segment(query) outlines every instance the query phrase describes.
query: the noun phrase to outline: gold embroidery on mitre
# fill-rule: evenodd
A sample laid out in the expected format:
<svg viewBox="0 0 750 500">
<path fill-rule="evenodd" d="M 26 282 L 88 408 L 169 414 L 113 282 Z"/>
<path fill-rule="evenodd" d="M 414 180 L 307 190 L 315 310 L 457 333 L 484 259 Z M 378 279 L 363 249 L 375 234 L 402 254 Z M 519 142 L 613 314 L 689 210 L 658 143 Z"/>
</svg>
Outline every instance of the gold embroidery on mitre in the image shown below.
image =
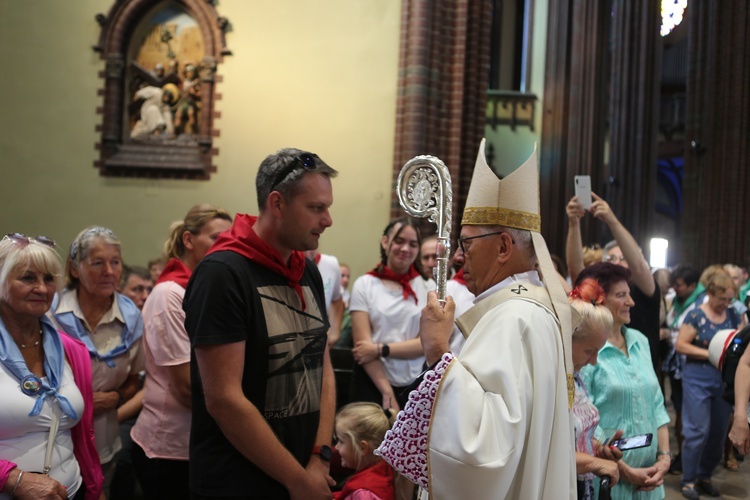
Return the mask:
<svg viewBox="0 0 750 500">
<path fill-rule="evenodd" d="M 541 232 L 541 219 L 540 215 L 532 213 L 495 207 L 468 207 L 464 209 L 462 220 L 462 225 L 498 225 L 537 232 Z"/>
</svg>

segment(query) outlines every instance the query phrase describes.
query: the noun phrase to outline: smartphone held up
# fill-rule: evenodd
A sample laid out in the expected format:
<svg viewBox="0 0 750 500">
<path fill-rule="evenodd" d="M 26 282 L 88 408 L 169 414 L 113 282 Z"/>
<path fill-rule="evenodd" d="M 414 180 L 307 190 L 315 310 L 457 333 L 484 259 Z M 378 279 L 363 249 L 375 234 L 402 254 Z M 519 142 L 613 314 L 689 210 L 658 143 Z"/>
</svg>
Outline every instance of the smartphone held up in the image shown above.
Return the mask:
<svg viewBox="0 0 750 500">
<path fill-rule="evenodd" d="M 589 175 L 575 175 L 574 180 L 575 194 L 579 202 L 586 211 L 591 207 L 592 202 L 591 189 L 591 180 Z"/>
</svg>

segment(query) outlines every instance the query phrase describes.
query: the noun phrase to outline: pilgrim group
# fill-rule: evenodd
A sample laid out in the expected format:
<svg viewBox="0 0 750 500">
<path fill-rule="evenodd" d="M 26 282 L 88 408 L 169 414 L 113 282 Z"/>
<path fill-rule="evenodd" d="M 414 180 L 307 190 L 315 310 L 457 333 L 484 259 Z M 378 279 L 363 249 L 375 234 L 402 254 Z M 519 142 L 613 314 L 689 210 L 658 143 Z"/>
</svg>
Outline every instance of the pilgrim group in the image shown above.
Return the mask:
<svg viewBox="0 0 750 500">
<path fill-rule="evenodd" d="M 550 499 L 663 499 L 665 474 L 681 474 L 681 493 L 686 499 L 721 495 L 711 476 L 719 465 L 735 472 L 750 449 L 747 408 L 750 397 L 750 351 L 739 360 L 734 388 L 734 407 L 724 398 L 727 388 L 719 368 L 731 339 L 748 323 L 748 268 L 724 262 L 701 270 L 685 262 L 671 269 L 651 269 L 638 244 L 604 199 L 593 192 L 590 207 L 574 196 L 566 205 L 568 233 L 564 260 L 550 254 L 542 234 L 536 149 L 525 163 L 501 180 L 487 164 L 482 140 L 455 242 L 424 233 L 425 225 L 406 216 L 388 222 L 379 240 L 361 247 L 377 264 L 349 286 L 351 268 L 317 249 L 333 221 L 330 210 L 337 171 L 314 153 L 288 147 L 267 156 L 256 170 L 257 206 L 235 216 L 215 205 L 199 204 L 166 230 L 163 256 L 144 267 L 126 265 L 118 236 L 106 226 L 84 227 L 66 250 L 47 237 L 10 232 L 0 240 L 0 499 L 189 499 Z M 583 245 L 580 226 L 585 217 L 606 225 L 614 240 L 603 247 Z M 438 260 L 449 259 L 445 299 L 436 293 Z M 343 353 L 352 367 L 342 390 L 338 361 Z"/>
</svg>

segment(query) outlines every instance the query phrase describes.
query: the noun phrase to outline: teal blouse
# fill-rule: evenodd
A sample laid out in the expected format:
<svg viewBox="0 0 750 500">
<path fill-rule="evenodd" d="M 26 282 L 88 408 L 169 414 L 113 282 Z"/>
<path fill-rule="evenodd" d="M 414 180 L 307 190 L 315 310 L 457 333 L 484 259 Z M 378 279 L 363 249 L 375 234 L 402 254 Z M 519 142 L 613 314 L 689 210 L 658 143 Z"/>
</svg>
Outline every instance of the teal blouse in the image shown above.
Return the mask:
<svg viewBox="0 0 750 500">
<path fill-rule="evenodd" d="M 649 345 L 646 337 L 638 330 L 622 327 L 629 356 L 627 356 L 615 346 L 607 342 L 598 354 L 598 362 L 596 366 L 587 365 L 580 372 L 588 388 L 590 398 L 600 412 L 600 421 L 594 437 L 601 442 L 608 439 L 615 430 L 622 429 L 625 437 L 649 433 L 654 434 L 651 446 L 623 452 L 623 460 L 633 468 L 648 467 L 655 463 L 658 449 L 657 428 L 670 422 L 664 403 L 663 396 L 651 360 Z M 663 486 L 648 492 L 637 492 L 635 486 L 622 479 L 612 490 L 612 499 L 663 499 L 665 495 Z M 598 487 L 598 480 L 593 483 Z"/>
</svg>

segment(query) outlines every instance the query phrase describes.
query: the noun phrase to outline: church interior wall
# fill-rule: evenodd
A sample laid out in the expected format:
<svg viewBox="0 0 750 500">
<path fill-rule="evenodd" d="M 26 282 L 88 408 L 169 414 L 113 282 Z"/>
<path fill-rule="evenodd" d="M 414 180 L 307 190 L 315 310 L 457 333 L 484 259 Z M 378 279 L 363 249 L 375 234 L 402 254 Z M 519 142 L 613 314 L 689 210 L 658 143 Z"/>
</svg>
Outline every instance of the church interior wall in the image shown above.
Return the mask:
<svg viewBox="0 0 750 500">
<path fill-rule="evenodd" d="M 0 231 L 47 235 L 58 241 L 63 254 L 78 231 L 91 224 L 107 225 L 121 237 L 125 262 L 142 265 L 159 253 L 171 222 L 182 218 L 191 205 L 208 201 L 232 212 L 257 213 L 254 180 L 258 165 L 266 155 L 289 145 L 314 152 L 341 173 L 334 181 L 333 226 L 322 236 L 321 250 L 351 264 L 354 276 L 370 269 L 378 257 L 377 242 L 388 217 L 391 183 L 401 2 L 394 0 L 364 1 L 330 0 L 324 9 L 316 2 L 278 2 L 274 0 L 220 0 L 215 7 L 231 23 L 225 39 L 232 53 L 219 64 L 216 109 L 220 114 L 213 127 L 221 132 L 214 140 L 216 170 L 207 181 L 102 177 L 94 166 L 98 153 L 101 98 L 103 61 L 92 49 L 100 33 L 95 14 L 107 12 L 113 1 L 96 0 L 19 2 L 0 0 L 0 117 L 0 200 Z"/>
</svg>

